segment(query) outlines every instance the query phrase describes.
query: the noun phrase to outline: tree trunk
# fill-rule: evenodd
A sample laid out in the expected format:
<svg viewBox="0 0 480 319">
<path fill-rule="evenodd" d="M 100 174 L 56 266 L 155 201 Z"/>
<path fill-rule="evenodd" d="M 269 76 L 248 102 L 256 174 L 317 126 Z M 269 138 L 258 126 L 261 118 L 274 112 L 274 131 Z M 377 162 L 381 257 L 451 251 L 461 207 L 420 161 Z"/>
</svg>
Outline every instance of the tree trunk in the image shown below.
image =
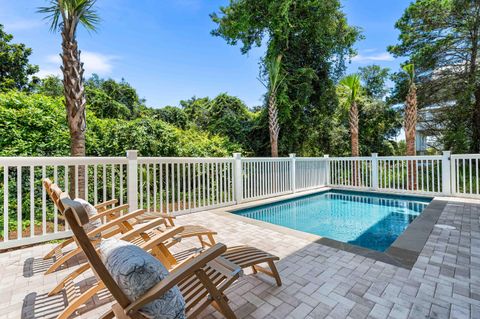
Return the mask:
<svg viewBox="0 0 480 319">
<path fill-rule="evenodd" d="M 474 153 L 479 153 L 480 151 L 480 86 L 477 86 L 475 90 L 475 103 L 473 109 L 473 117 L 472 115 L 473 124 L 472 144 L 471 151 Z"/>
<path fill-rule="evenodd" d="M 71 38 L 69 30 L 62 30 L 62 52 L 61 56 L 63 64 L 62 66 L 65 102 L 70 135 L 70 144 L 71 156 L 85 156 L 86 107 L 86 103 L 83 82 L 83 74 L 84 72 L 83 65 L 80 61 L 80 52 L 75 37 Z M 75 176 L 76 172 L 75 167 L 70 167 L 70 182 L 69 193 L 72 198 L 76 197 L 78 191 L 78 197 L 85 198 L 85 166 L 78 166 L 78 174 L 76 179 Z"/>
<path fill-rule="evenodd" d="M 280 128 L 278 121 L 278 111 L 276 105 L 276 99 L 275 92 L 270 92 L 268 108 L 269 120 L 270 146 L 271 144 L 271 157 L 278 157 L 278 140 Z"/>
<path fill-rule="evenodd" d="M 416 87 L 414 83 L 412 83 L 409 88 L 406 100 L 405 117 L 405 129 L 406 145 L 407 149 L 406 154 L 408 156 L 416 156 L 416 145 L 415 141 L 417 118 L 417 104 Z M 416 182 L 416 163 L 413 161 L 408 161 L 408 182 L 407 180 L 408 189 L 412 190 L 416 190 L 417 187 Z"/>
<path fill-rule="evenodd" d="M 359 155 L 359 122 L 358 107 L 356 103 L 357 102 L 352 102 L 349 113 L 350 135 L 351 133 L 351 149 L 352 157 L 358 157 Z"/>
<path fill-rule="evenodd" d="M 349 117 L 350 130 L 351 140 L 351 151 L 352 157 L 359 157 L 359 121 L 358 108 L 357 104 L 354 100 L 350 106 Z M 359 178 L 358 173 L 359 169 L 357 161 L 353 161 L 353 177 L 352 182 L 355 187 L 358 183 Z"/>
</svg>

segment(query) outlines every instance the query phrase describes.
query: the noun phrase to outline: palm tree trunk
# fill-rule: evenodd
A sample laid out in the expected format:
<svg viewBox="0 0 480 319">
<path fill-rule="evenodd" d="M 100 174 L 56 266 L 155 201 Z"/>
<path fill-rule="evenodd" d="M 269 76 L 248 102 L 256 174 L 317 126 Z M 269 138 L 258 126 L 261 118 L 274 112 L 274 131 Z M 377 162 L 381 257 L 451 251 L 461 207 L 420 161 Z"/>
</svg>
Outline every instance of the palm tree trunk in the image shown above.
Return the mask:
<svg viewBox="0 0 480 319">
<path fill-rule="evenodd" d="M 359 157 L 359 123 L 358 106 L 354 100 L 351 104 L 349 114 L 349 119 L 351 139 L 351 149 L 352 157 Z M 353 167 L 353 186 L 356 186 L 358 183 L 358 163 L 354 160 Z"/>
<path fill-rule="evenodd" d="M 412 83 L 409 90 L 406 100 L 405 119 L 405 132 L 407 152 L 406 153 L 407 156 L 416 156 L 416 145 L 415 141 L 417 118 L 417 107 L 416 86 Z M 407 185 L 409 186 L 408 189 L 413 190 L 417 190 L 416 179 L 416 161 L 408 161 L 408 180 Z"/>
<path fill-rule="evenodd" d="M 271 155 L 273 157 L 278 157 L 278 140 L 280 128 L 278 121 L 278 110 L 276 106 L 276 101 L 275 92 L 271 92 L 269 98 L 268 110 L 269 116 L 269 131 L 270 135 Z"/>
<path fill-rule="evenodd" d="M 70 134 L 70 144 L 71 156 L 85 156 L 86 107 L 86 103 L 83 82 L 83 74 L 84 72 L 83 65 L 80 61 L 80 52 L 75 38 L 70 36 L 69 30 L 62 30 L 62 52 L 61 56 L 63 64 L 62 69 L 64 78 L 63 82 L 64 86 L 65 103 Z M 75 188 L 80 198 L 85 198 L 85 166 L 79 166 L 77 180 L 75 177 L 76 172 L 74 167 L 70 167 L 70 184 L 69 191 L 72 198 L 76 195 Z M 75 183 L 78 179 L 78 184 Z"/>
</svg>

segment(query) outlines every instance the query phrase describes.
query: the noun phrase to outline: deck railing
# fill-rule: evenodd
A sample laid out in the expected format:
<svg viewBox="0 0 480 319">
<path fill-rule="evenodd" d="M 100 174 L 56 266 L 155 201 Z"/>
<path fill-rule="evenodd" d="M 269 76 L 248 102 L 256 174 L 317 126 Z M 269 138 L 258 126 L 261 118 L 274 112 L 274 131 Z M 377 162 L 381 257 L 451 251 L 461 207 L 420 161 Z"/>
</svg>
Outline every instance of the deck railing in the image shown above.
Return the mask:
<svg viewBox="0 0 480 319">
<path fill-rule="evenodd" d="M 369 157 L 333 157 L 307 158 L 297 157 L 293 154 L 283 158 L 243 158 L 238 154 L 225 158 L 185 158 L 137 157 L 137 151 L 128 151 L 125 157 L 0 157 L 0 249 L 62 238 L 69 234 L 68 226 L 46 195 L 41 183 L 42 178 L 49 177 L 62 188 L 74 196 L 79 196 L 79 189 L 75 185 L 84 184 L 86 197 L 90 202 L 96 203 L 112 198 L 117 198 L 120 204 L 128 203 L 131 209 L 143 208 L 150 211 L 159 211 L 179 214 L 214 208 L 327 186 L 354 189 L 414 194 L 480 197 L 479 176 L 480 154 L 468 155 L 452 155 L 448 152 L 434 156 L 394 157 L 379 157 L 376 153 Z"/>
</svg>

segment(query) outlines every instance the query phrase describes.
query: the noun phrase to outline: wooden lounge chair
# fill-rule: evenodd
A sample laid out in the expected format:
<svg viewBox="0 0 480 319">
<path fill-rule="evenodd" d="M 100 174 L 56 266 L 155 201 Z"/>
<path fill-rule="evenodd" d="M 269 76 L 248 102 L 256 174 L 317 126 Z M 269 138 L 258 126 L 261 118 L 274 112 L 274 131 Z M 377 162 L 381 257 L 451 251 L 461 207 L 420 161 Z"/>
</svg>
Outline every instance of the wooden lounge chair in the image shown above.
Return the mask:
<svg viewBox="0 0 480 319">
<path fill-rule="evenodd" d="M 79 203 L 68 198 L 61 200 L 66 209 L 64 214 L 73 232 L 75 240 L 86 256 L 97 278 L 108 290 L 116 301 L 111 310 L 100 318 L 111 318 L 115 317 L 123 319 L 130 318 L 146 318 L 139 309 L 162 296 L 172 288 L 178 286 L 186 302 L 185 310 L 188 318 L 194 318 L 208 306 L 213 305 L 227 318 L 237 318 L 228 304 L 228 300 L 224 292 L 241 275 L 241 269 L 220 257 L 227 250 L 225 245 L 217 244 L 198 255 L 181 264 L 165 278 L 149 290 L 137 300 L 131 301 L 115 281 L 101 260 L 89 237 L 82 227 L 90 221 L 83 206 Z"/>
<path fill-rule="evenodd" d="M 182 227 L 178 227 L 172 228 L 160 234 L 150 231 L 154 227 L 144 223 L 142 226 L 134 229 L 122 235 L 120 239 L 131 242 L 152 253 L 155 257 L 159 259 L 166 268 L 172 270 L 178 267 L 191 258 L 195 258 L 199 251 L 195 249 L 196 254 L 189 251 L 180 253 L 180 255 L 187 257 L 179 261 L 173 256 L 168 248 L 171 242 L 177 242 L 178 235 L 185 231 Z M 279 287 L 281 284 L 281 280 L 274 262 L 280 258 L 255 248 L 247 246 L 236 246 L 226 250 L 222 257 L 234 264 L 241 267 L 242 269 L 252 267 L 254 273 L 262 272 L 273 277 Z M 88 300 L 104 288 L 103 283 L 98 282 L 81 294 L 75 287 L 75 279 L 90 268 L 90 264 L 84 264 L 66 277 L 49 293 L 49 296 L 54 295 L 64 289 L 70 293 L 66 293 L 68 305 L 56 319 L 63 319 L 67 318 Z M 68 198 L 68 194 L 64 193 L 59 196 L 62 200 Z M 259 264 L 266 263 L 270 269 L 266 269 Z"/>
<path fill-rule="evenodd" d="M 105 286 L 102 281 L 97 281 L 86 290 L 82 292 L 77 288 L 75 279 L 82 274 L 91 269 L 90 263 L 85 263 L 76 269 L 62 280 L 48 295 L 51 296 L 56 294 L 64 289 L 67 305 L 63 311 L 57 315 L 57 319 L 67 319 L 91 298 L 105 288 Z M 174 227 L 164 232 L 151 237 L 148 233 L 153 234 L 147 231 L 156 225 L 151 225 L 157 221 L 151 221 L 150 223 L 142 225 L 140 228 L 136 228 L 122 235 L 119 239 L 133 243 L 139 246 L 146 251 L 156 251 L 159 243 L 165 243 L 171 241 L 176 241 L 177 235 L 183 231 L 183 227 Z"/>
<path fill-rule="evenodd" d="M 129 207 L 125 205 L 119 206 L 114 210 L 110 210 L 118 203 L 118 200 L 112 199 L 93 206 L 98 210 L 98 215 L 92 218 L 93 220 L 106 218 L 108 220 L 114 219 L 117 214 Z M 42 259 L 48 259 L 54 256 L 59 256 L 63 255 L 63 248 L 64 248 L 74 242 L 72 237 L 69 237 L 61 243 L 56 246 L 48 253 Z M 58 199 L 55 198 L 55 194 L 52 190 L 52 186 L 56 185 L 48 178 L 44 178 L 42 182 L 46 192 L 54 203 L 56 205 Z"/>
<path fill-rule="evenodd" d="M 133 229 L 136 224 L 144 221 L 145 211 L 139 210 L 120 216 L 124 212 L 129 209 L 127 204 L 102 211 L 89 220 L 96 220 L 104 217 L 109 219 L 110 221 L 90 232 L 89 236 L 94 237 L 100 234 L 104 238 L 112 237 L 120 233 L 124 233 Z M 215 241 L 214 237 L 217 233 L 201 226 L 193 225 L 185 225 L 181 234 L 179 234 L 179 238 L 196 237 L 198 238 L 202 247 L 215 245 Z M 53 272 L 70 259 L 82 252 L 78 247 L 66 252 L 62 250 L 69 244 L 74 243 L 71 238 L 66 240 L 67 244 L 62 243 L 58 245 L 47 255 L 56 256 L 55 261 L 44 274 L 49 274 Z M 158 220 L 155 229 L 149 230 L 155 233 L 160 233 L 172 227 L 175 227 L 173 220 L 175 216 L 167 215 L 163 215 L 159 214 L 155 219 L 149 218 L 146 220 Z M 56 184 L 50 184 L 49 193 L 53 201 L 61 213 L 65 210 L 61 203 L 60 199 L 62 192 Z M 175 244 L 172 240 L 168 247 Z M 64 196 L 69 195 L 63 192 Z M 165 228 L 162 228 L 162 223 Z"/>
<path fill-rule="evenodd" d="M 279 257 L 266 252 L 257 248 L 245 245 L 229 247 L 222 255 L 222 257 L 244 269 L 251 267 L 254 274 L 260 272 L 274 278 L 277 285 L 280 286 L 282 285 L 281 279 L 278 271 L 275 265 L 275 261 L 279 261 Z M 178 259 L 175 255 L 171 253 L 167 246 L 169 244 L 162 242 L 156 242 L 157 245 L 155 255 L 168 269 L 173 269 L 190 258 L 194 258 L 195 255 L 202 252 L 202 250 L 193 251 L 193 253 L 187 255 L 183 252 L 178 254 L 182 257 Z M 266 264 L 268 268 L 261 266 L 261 264 Z"/>
</svg>

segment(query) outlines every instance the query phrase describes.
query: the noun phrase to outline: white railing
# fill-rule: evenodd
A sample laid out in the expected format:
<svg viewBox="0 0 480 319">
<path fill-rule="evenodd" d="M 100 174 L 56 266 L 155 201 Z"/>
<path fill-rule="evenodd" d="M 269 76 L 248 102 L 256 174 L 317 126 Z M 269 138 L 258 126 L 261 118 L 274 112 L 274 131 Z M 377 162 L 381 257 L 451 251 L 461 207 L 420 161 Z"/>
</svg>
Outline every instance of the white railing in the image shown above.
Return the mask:
<svg viewBox="0 0 480 319">
<path fill-rule="evenodd" d="M 480 196 L 479 180 L 480 158 L 480 154 L 465 154 L 461 155 L 452 155 L 451 158 L 451 187 L 452 194 L 463 196 Z"/>
<path fill-rule="evenodd" d="M 242 187 L 243 191 L 242 201 L 261 199 L 288 193 L 292 191 L 291 184 L 291 170 L 290 159 L 286 158 L 248 158 L 242 160 L 243 184 L 238 186 Z"/>
<path fill-rule="evenodd" d="M 479 177 L 480 171 L 480 154 L 470 155 L 451 155 L 449 151 L 437 156 L 393 157 L 379 157 L 376 153 L 369 157 L 348 158 L 344 157 L 298 158 L 293 154 L 284 158 L 242 158 L 238 153 L 228 158 L 183 158 L 137 157 L 137 151 L 128 151 L 125 157 L 0 157 L 0 212 L 1 249 L 61 238 L 69 235 L 68 227 L 45 193 L 41 183 L 42 178 L 48 177 L 73 196 L 79 197 L 79 190 L 75 185 L 84 184 L 86 197 L 90 202 L 95 203 L 113 198 L 117 198 L 120 204 L 128 203 L 131 210 L 142 208 L 146 210 L 180 214 L 219 207 L 327 186 L 342 188 L 417 194 L 480 197 Z"/>
<path fill-rule="evenodd" d="M 233 158 L 138 158 L 139 182 L 138 199 L 139 207 L 150 211 L 154 211 L 183 213 L 196 211 L 204 209 L 234 204 L 233 179 Z"/>
<path fill-rule="evenodd" d="M 327 183 L 328 173 L 327 168 L 328 162 L 328 158 L 297 158 L 292 154 L 290 159 L 293 159 L 295 168 L 294 174 L 295 178 L 295 191 L 299 191 L 314 188 L 320 187 L 329 184 Z"/>
<path fill-rule="evenodd" d="M 0 195 L 3 206 L 1 211 L 2 237 L 0 248 L 5 248 L 61 238 L 67 234 L 68 227 L 46 194 L 45 190 L 42 186 L 42 179 L 48 177 L 66 191 L 70 191 L 74 197 L 79 197 L 79 190 L 76 186 L 83 180 L 85 189 L 85 198 L 94 203 L 116 197 L 122 205 L 126 199 L 127 180 L 126 175 L 126 166 L 128 162 L 126 158 L 102 157 L 95 158 L 85 157 L 5 157 L 0 159 L 0 172 L 3 176 L 1 184 L 2 191 Z"/>
<path fill-rule="evenodd" d="M 366 157 L 361 157 L 353 158 L 344 157 L 340 158 L 329 158 L 329 169 L 330 181 L 329 185 L 334 186 L 364 188 L 372 188 L 372 158 Z"/>
<path fill-rule="evenodd" d="M 407 156 L 403 157 L 378 157 L 378 188 L 381 190 L 405 192 L 428 193 L 439 194 L 443 192 L 442 169 L 442 156 Z"/>
</svg>

